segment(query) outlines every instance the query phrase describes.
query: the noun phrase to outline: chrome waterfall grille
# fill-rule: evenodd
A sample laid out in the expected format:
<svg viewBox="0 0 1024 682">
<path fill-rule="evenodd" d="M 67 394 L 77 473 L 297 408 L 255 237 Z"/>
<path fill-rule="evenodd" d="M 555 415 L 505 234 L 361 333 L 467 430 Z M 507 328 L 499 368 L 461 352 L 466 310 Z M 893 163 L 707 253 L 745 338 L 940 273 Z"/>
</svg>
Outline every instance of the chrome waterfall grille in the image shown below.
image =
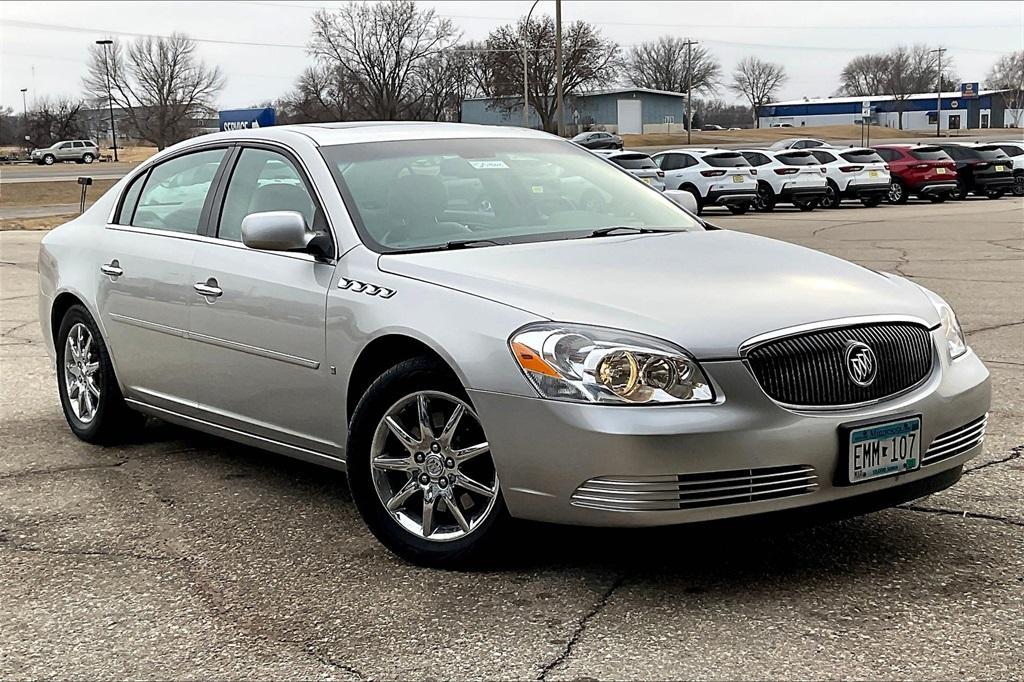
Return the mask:
<svg viewBox="0 0 1024 682">
<path fill-rule="evenodd" d="M 672 475 L 605 477 L 592 478 L 580 485 L 571 496 L 571 504 L 580 507 L 612 511 L 665 511 L 746 503 L 812 493 L 818 486 L 814 467 L 807 465 L 784 466 Z"/>
<path fill-rule="evenodd" d="M 923 382 L 931 372 L 933 360 L 932 345 L 929 332 L 923 325 L 895 322 L 867 324 L 816 330 L 765 342 L 750 349 L 746 354 L 746 359 L 756 379 L 771 398 L 787 405 L 814 407 L 841 406 L 875 401 L 901 393 Z M 868 346 L 876 366 L 866 386 L 851 365 L 848 351 L 851 346 L 863 347 Z"/>
<path fill-rule="evenodd" d="M 984 438 L 988 415 L 986 414 L 962 426 L 939 435 L 933 441 L 921 459 L 922 465 L 926 466 L 961 454 L 981 444 Z"/>
</svg>

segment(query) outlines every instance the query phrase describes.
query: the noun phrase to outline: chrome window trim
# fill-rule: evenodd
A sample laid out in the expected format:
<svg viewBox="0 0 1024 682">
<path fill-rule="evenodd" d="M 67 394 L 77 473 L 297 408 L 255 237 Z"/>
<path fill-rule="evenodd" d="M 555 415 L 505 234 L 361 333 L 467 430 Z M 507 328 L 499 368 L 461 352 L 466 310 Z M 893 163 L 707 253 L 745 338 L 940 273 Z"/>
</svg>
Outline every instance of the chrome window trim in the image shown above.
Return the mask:
<svg viewBox="0 0 1024 682">
<path fill-rule="evenodd" d="M 834 319 L 792 326 L 760 334 L 750 338 L 741 343 L 738 349 L 740 358 L 745 358 L 750 351 L 760 346 L 770 342 L 806 333 L 862 324 L 907 323 L 918 324 L 930 332 L 938 328 L 939 324 L 929 325 L 923 318 L 907 315 L 867 315 Z"/>
<path fill-rule="evenodd" d="M 252 249 L 240 242 L 191 233 L 175 232 L 149 228 L 111 224 L 107 224 L 104 228 L 116 231 L 129 232 L 176 239 L 181 239 L 245 250 L 249 252 L 302 260 L 315 263 L 336 264 L 337 259 L 327 260 L 318 259 L 311 254 L 302 252 L 274 251 Z"/>
</svg>

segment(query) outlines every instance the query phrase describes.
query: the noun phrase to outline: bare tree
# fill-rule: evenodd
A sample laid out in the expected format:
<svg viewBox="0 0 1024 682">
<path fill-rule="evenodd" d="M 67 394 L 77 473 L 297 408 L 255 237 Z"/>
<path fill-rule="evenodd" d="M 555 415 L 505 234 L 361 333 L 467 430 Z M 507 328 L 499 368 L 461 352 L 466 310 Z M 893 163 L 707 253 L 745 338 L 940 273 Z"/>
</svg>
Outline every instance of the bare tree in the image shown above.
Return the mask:
<svg viewBox="0 0 1024 682">
<path fill-rule="evenodd" d="M 460 32 L 450 20 L 439 17 L 433 9 L 418 9 L 412 0 L 389 0 L 373 4 L 351 2 L 332 12 L 320 9 L 313 16 L 313 31 L 308 50 L 321 67 L 344 74 L 355 89 L 356 98 L 367 117 L 383 120 L 393 120 L 415 117 L 424 96 L 421 85 L 433 76 L 432 68 L 436 68 L 435 58 L 457 41 Z"/>
<path fill-rule="evenodd" d="M 418 76 L 417 90 L 422 93 L 418 114 L 415 118 L 438 121 L 460 121 L 462 103 L 467 97 L 481 95 L 475 74 L 479 71 L 480 54 L 472 49 L 460 46 L 439 53 L 428 59 L 423 74 Z"/>
<path fill-rule="evenodd" d="M 850 60 L 843 69 L 840 75 L 840 86 L 839 93 L 849 96 L 873 96 L 882 94 L 886 91 L 887 60 L 884 54 L 867 54 L 858 56 Z"/>
<path fill-rule="evenodd" d="M 744 57 L 736 66 L 729 89 L 742 96 L 749 102 L 753 111 L 752 115 L 755 127 L 759 127 L 758 109 L 772 100 L 780 87 L 787 79 L 784 67 L 778 64 L 761 60 L 755 57 Z"/>
<path fill-rule="evenodd" d="M 29 136 L 31 146 L 38 148 L 48 146 L 60 140 L 80 139 L 88 136 L 82 114 L 83 102 L 66 97 L 42 98 L 36 101 L 32 110 L 28 111 L 24 134 Z"/>
<path fill-rule="evenodd" d="M 274 104 L 278 111 L 278 122 L 282 124 L 295 123 L 341 121 L 354 119 L 357 106 L 353 94 L 355 87 L 344 70 L 320 65 L 313 65 L 305 68 L 292 90 Z"/>
<path fill-rule="evenodd" d="M 528 75 L 529 103 L 539 116 L 543 129 L 553 132 L 557 129 L 556 112 L 556 79 L 557 71 L 554 46 L 556 31 L 554 20 L 548 16 L 531 19 L 528 26 L 523 18 L 518 23 L 501 26 L 490 33 L 486 42 L 486 70 L 489 81 L 485 89 L 494 97 L 505 98 L 499 106 L 509 109 L 522 107 L 523 81 L 523 55 L 524 36 L 528 54 Z M 563 27 L 563 89 L 567 99 L 578 93 L 613 82 L 617 76 L 619 49 L 617 44 L 605 38 L 596 27 L 586 22 L 577 21 Z"/>
<path fill-rule="evenodd" d="M 195 42 L 182 34 L 176 33 L 168 37 L 146 37 L 124 46 L 116 40 L 109 50 L 99 45 L 90 46 L 89 73 L 85 80 L 85 87 L 94 99 L 106 102 L 109 87 L 114 105 L 122 109 L 131 125 L 141 138 L 154 144 L 160 149 L 188 137 L 196 125 L 196 120 L 213 112 L 214 99 L 223 86 L 224 80 L 218 67 L 207 67 L 196 55 Z"/>
<path fill-rule="evenodd" d="M 685 93 L 687 86 L 687 48 L 685 39 L 672 36 L 661 36 L 655 41 L 645 42 L 632 48 L 625 59 L 624 76 L 632 86 Z M 721 67 L 716 57 L 700 44 L 690 48 L 690 62 L 692 70 L 692 90 L 710 95 L 719 88 L 721 77 Z"/>
<path fill-rule="evenodd" d="M 906 109 L 906 102 L 912 94 L 934 91 L 938 83 L 938 66 L 937 55 L 926 45 L 919 44 L 912 47 L 899 46 L 884 55 L 884 83 L 885 93 L 893 98 L 898 118 L 898 128 L 903 130 L 903 115 Z M 955 86 L 956 79 L 949 67 L 944 65 L 941 88 L 945 90 Z"/>
<path fill-rule="evenodd" d="M 1004 96 L 1007 109 L 1012 111 L 1011 116 L 1011 122 L 1016 127 L 1021 127 L 1024 116 L 1024 50 L 1020 50 L 1001 57 L 990 69 L 985 80 L 985 86 L 992 89 L 1004 90 Z"/>
</svg>

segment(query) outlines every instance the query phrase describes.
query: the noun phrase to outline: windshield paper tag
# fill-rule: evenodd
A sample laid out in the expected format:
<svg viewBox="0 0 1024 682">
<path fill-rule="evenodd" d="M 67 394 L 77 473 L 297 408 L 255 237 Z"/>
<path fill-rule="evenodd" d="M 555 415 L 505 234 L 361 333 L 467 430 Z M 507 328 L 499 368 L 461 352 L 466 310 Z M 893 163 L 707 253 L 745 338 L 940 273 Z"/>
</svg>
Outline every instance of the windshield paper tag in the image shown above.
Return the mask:
<svg viewBox="0 0 1024 682">
<path fill-rule="evenodd" d="M 502 160 L 467 160 L 472 167 L 476 169 L 508 169 L 509 167 Z"/>
</svg>

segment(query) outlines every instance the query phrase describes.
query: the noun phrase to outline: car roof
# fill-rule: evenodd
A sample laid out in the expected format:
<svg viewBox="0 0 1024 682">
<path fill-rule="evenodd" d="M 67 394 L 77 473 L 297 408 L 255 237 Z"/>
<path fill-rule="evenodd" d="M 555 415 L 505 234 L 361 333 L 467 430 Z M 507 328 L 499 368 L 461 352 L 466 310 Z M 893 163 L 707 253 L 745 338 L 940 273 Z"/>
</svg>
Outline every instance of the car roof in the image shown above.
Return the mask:
<svg viewBox="0 0 1024 682">
<path fill-rule="evenodd" d="M 657 152 L 657 154 L 676 153 L 687 153 L 697 155 L 703 155 L 717 153 L 734 153 L 739 151 L 732 149 L 710 148 L 677 148 Z"/>
<path fill-rule="evenodd" d="M 190 139 L 189 142 L 203 141 L 228 140 L 240 138 L 254 139 L 287 140 L 296 134 L 311 139 L 317 146 L 327 146 L 373 142 L 438 139 L 499 139 L 503 138 L 538 139 L 561 139 L 548 133 L 527 128 L 454 123 L 400 121 L 360 121 L 356 122 L 308 123 L 214 133 Z"/>
</svg>

